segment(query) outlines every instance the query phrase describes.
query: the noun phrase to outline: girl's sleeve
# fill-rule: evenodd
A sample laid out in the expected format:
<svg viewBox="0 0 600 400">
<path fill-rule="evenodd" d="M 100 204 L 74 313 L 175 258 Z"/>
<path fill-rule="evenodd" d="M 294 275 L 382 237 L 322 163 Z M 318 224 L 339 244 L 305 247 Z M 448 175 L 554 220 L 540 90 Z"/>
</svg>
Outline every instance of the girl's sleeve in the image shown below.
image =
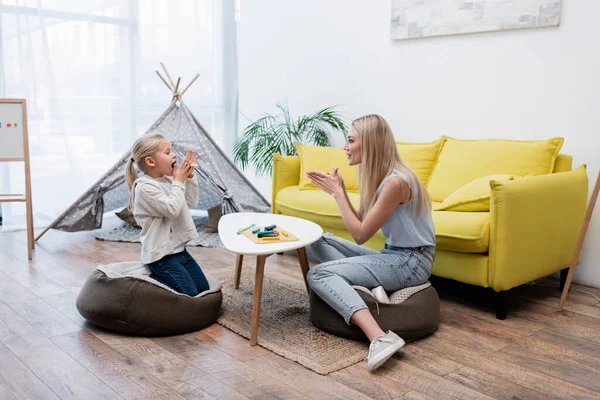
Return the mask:
<svg viewBox="0 0 600 400">
<path fill-rule="evenodd" d="M 185 202 L 185 187 L 183 183 L 175 181 L 172 184 L 168 195 L 161 189 L 151 184 L 142 184 L 137 186 L 136 201 L 146 212 L 152 216 L 174 218 L 178 216 Z"/>
<path fill-rule="evenodd" d="M 188 178 L 186 182 L 185 199 L 188 207 L 193 208 L 197 206 L 199 198 L 198 194 L 199 188 L 196 173 L 192 178 Z"/>
</svg>

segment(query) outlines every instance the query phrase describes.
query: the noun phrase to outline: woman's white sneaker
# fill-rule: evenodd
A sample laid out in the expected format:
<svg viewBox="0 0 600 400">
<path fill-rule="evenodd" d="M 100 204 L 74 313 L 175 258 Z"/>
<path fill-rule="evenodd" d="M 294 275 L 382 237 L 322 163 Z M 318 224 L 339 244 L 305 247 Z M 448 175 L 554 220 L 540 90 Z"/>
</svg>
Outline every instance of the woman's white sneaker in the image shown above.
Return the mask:
<svg viewBox="0 0 600 400">
<path fill-rule="evenodd" d="M 404 340 L 393 332 L 389 330 L 385 335 L 374 339 L 370 344 L 367 362 L 367 368 L 372 372 L 383 364 L 405 344 Z"/>
</svg>

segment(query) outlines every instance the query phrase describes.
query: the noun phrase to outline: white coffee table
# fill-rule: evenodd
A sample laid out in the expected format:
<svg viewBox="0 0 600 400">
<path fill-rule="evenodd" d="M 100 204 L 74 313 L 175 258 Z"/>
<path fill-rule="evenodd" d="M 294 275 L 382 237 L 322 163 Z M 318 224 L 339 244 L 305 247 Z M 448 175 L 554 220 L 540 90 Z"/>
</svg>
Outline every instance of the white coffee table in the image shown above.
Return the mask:
<svg viewBox="0 0 600 400">
<path fill-rule="evenodd" d="M 257 341 L 265 260 L 271 255 L 285 251 L 296 250 L 298 255 L 306 287 L 308 292 L 308 286 L 306 278 L 309 268 L 305 247 L 318 240 L 323 234 L 322 228 L 313 222 L 295 217 L 264 213 L 231 213 L 220 218 L 218 229 L 220 238 L 225 248 L 237 255 L 235 278 L 235 288 L 238 290 L 242 267 L 243 255 L 257 256 L 253 310 L 250 339 L 250 345 L 256 345 Z M 298 241 L 263 244 L 255 243 L 243 234 L 237 234 L 237 230 L 255 223 L 257 227 L 271 224 L 280 225 L 287 231 L 298 237 Z"/>
</svg>

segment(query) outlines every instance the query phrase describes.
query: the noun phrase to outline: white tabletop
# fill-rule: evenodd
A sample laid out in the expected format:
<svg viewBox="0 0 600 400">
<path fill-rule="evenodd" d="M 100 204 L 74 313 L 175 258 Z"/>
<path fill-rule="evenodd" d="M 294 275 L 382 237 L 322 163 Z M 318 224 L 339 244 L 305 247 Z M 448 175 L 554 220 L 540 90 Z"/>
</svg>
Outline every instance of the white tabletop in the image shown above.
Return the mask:
<svg viewBox="0 0 600 400">
<path fill-rule="evenodd" d="M 232 213 L 221 217 L 218 225 L 219 235 L 224 246 L 230 251 L 237 254 L 246 255 L 261 255 L 272 254 L 296 249 L 307 246 L 316 241 L 322 236 L 323 232 L 322 228 L 318 225 L 310 221 L 299 218 L 289 216 L 263 213 Z M 258 244 L 241 234 L 235 234 L 240 229 L 248 226 L 252 224 L 258 226 L 275 224 L 283 226 L 288 231 L 300 239 L 298 241 L 262 244 Z"/>
</svg>

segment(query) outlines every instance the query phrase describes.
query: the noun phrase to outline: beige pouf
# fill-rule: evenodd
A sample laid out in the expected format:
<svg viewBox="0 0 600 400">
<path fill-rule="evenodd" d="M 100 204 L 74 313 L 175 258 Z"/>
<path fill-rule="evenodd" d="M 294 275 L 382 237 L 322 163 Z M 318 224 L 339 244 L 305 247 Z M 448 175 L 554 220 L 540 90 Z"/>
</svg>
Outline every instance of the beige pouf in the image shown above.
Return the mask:
<svg viewBox="0 0 600 400">
<path fill-rule="evenodd" d="M 383 331 L 391 330 L 406 340 L 416 339 L 432 333 L 437 329 L 439 324 L 440 304 L 437 292 L 429 282 L 422 285 L 403 289 L 389 295 L 389 303 L 378 302 L 368 289 L 360 286 L 352 286 L 366 303 L 371 313 Z M 332 334 L 350 339 L 367 341 L 368 339 L 357 326 L 347 324 L 341 316 L 321 299 L 311 290 L 310 295 L 310 320 L 317 328 Z"/>
<path fill-rule="evenodd" d="M 99 266 L 86 281 L 76 300 L 76 306 L 80 314 L 90 322 L 113 331 L 144 336 L 158 336 L 182 334 L 202 329 L 214 323 L 219 313 L 222 302 L 221 284 L 205 273 L 210 289 L 193 297 L 179 293 L 149 277 L 150 271 L 148 267 L 138 262 L 125 262 Z"/>
</svg>

